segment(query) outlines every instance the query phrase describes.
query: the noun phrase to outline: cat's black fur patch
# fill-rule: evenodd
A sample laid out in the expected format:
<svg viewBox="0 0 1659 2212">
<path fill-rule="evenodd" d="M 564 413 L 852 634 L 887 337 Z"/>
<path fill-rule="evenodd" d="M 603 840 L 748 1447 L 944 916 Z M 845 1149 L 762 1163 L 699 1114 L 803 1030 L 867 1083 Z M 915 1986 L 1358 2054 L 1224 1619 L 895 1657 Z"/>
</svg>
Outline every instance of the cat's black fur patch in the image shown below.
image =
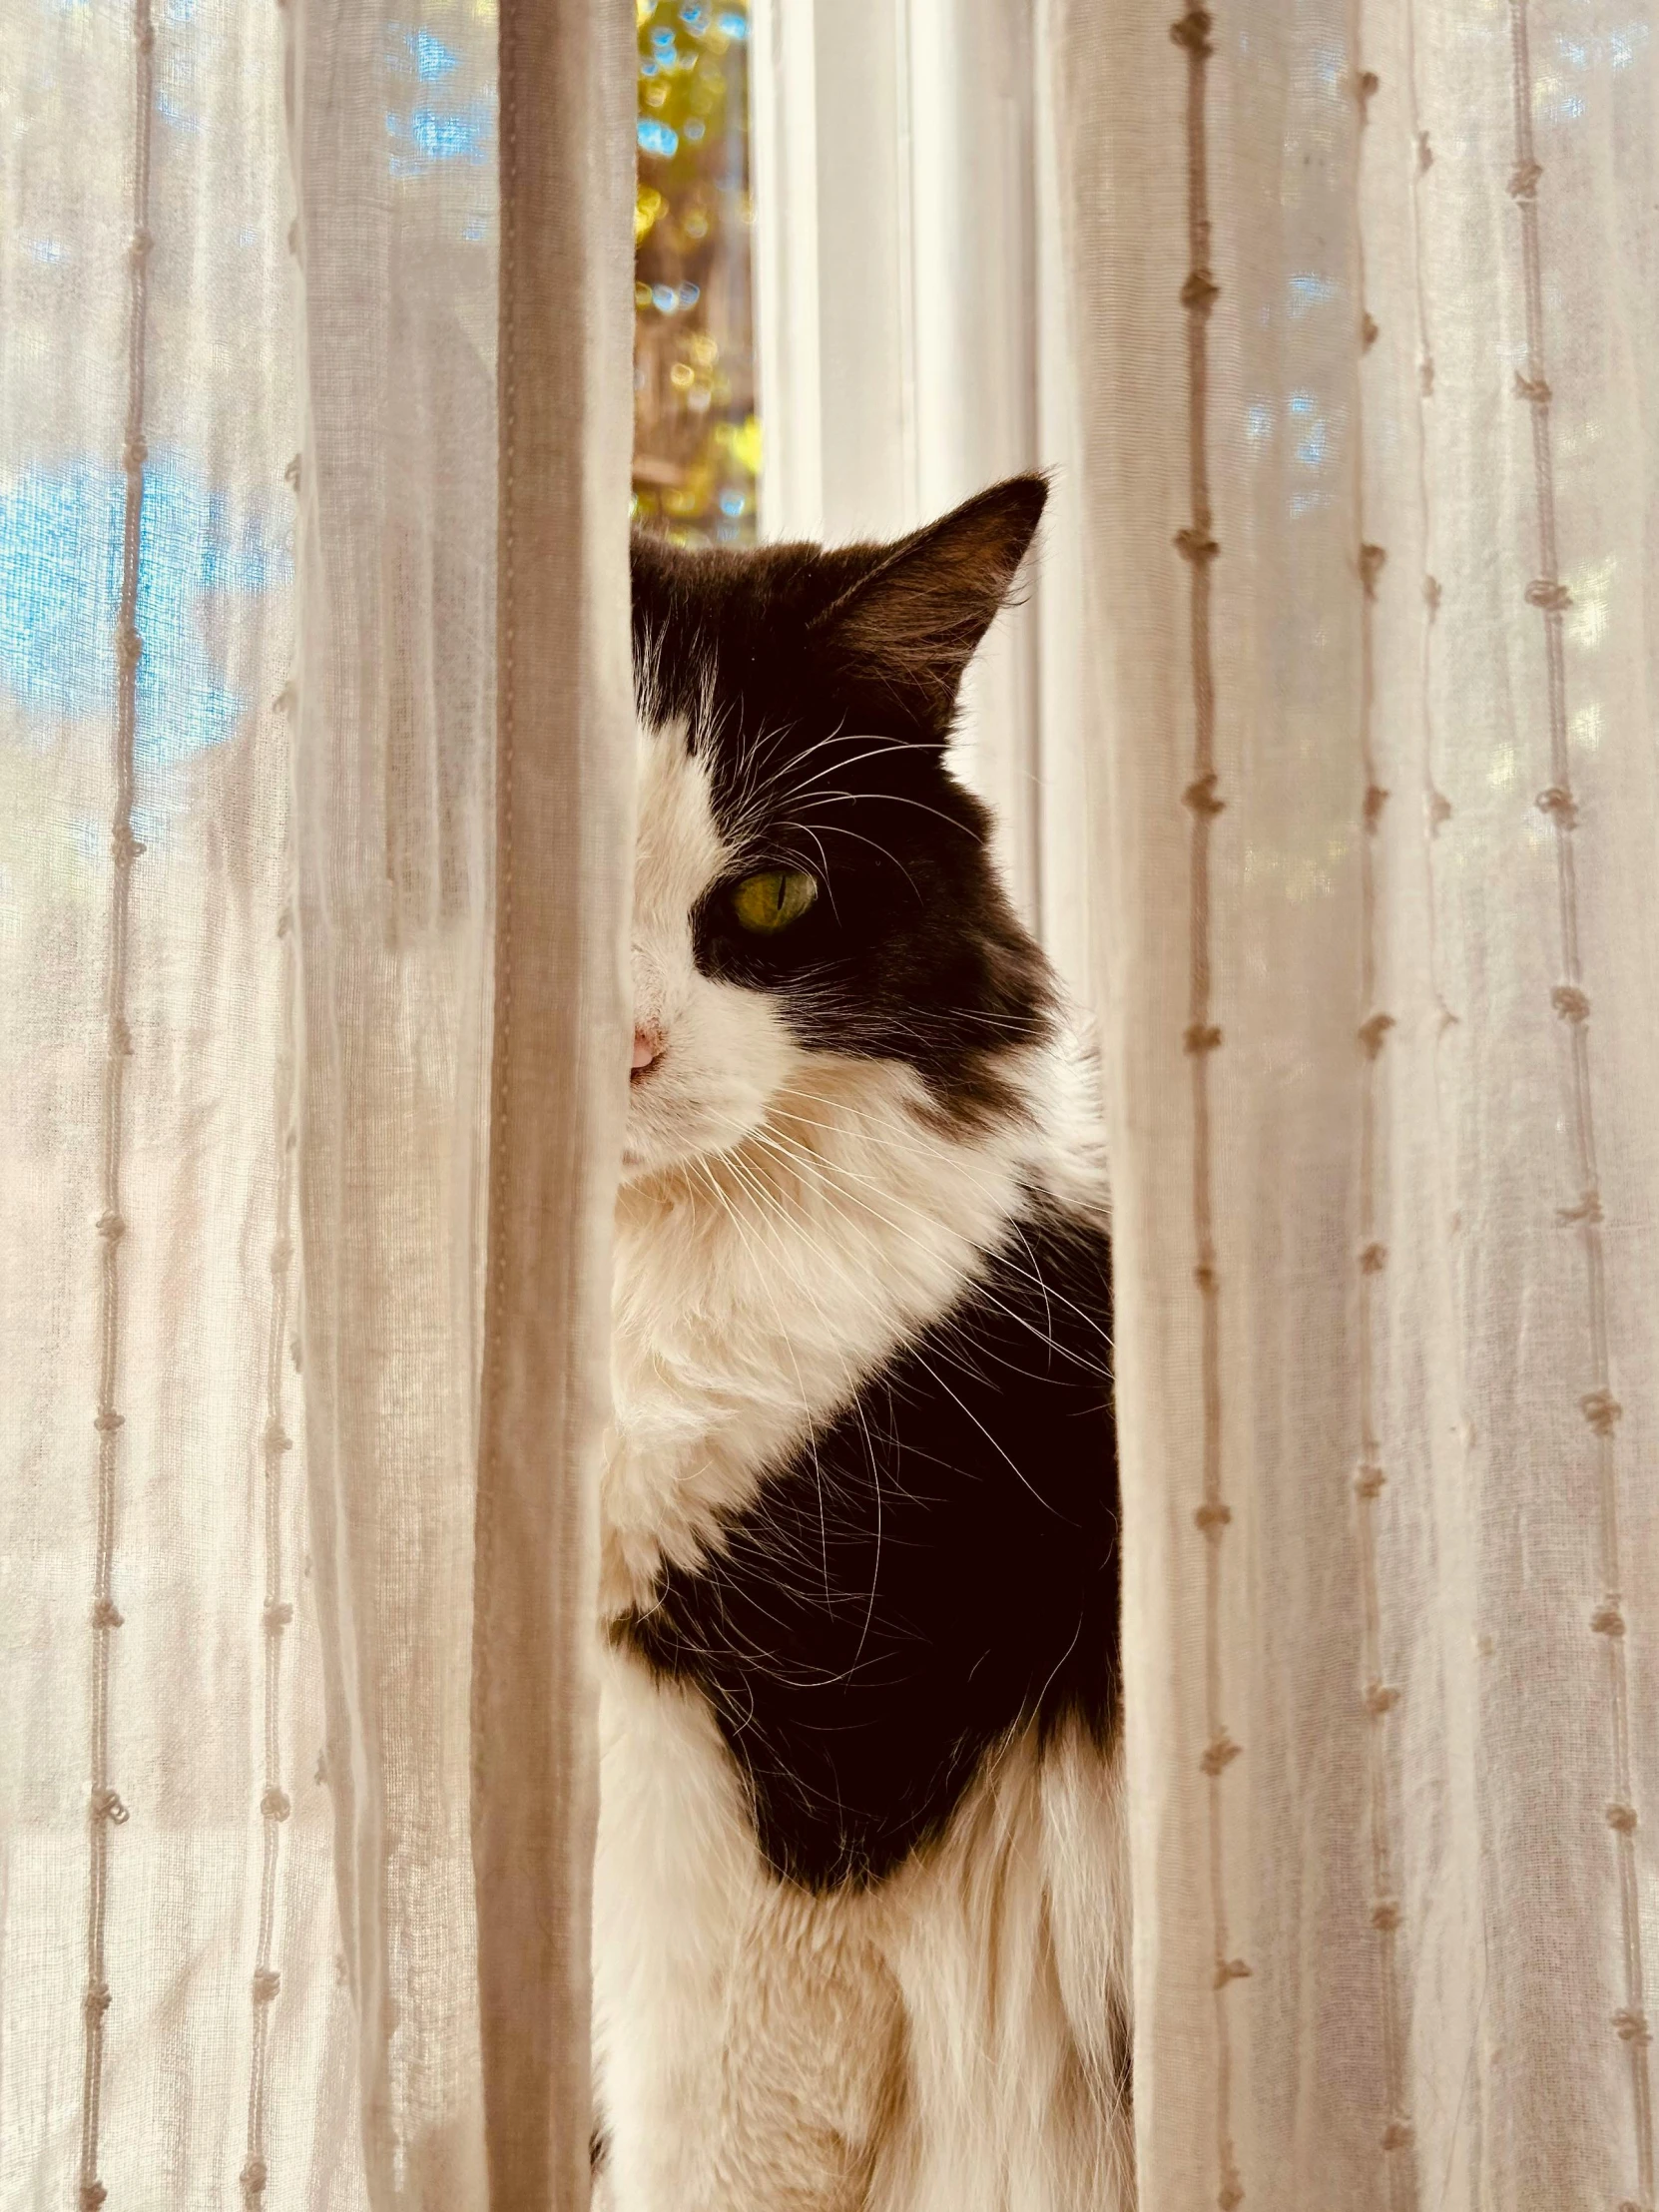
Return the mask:
<svg viewBox="0 0 1659 2212">
<path fill-rule="evenodd" d="M 684 552 L 638 538 L 633 553 L 634 658 L 640 715 L 654 727 L 684 720 L 691 748 L 709 763 L 717 827 L 736 856 L 728 879 L 710 890 L 694 919 L 695 955 L 704 972 L 772 993 L 801 1044 L 911 1064 L 942 1112 L 979 1121 L 1012 1105 L 998 1056 L 1045 1034 L 1053 1015 L 1047 964 L 1012 910 L 988 852 L 989 817 L 944 764 L 961 673 L 1007 594 L 1042 510 L 1043 481 L 1026 476 L 996 487 L 899 545 Z M 774 866 L 812 871 L 821 893 L 806 916 L 773 938 L 749 934 L 734 920 L 730 892 L 743 874 Z"/>
<path fill-rule="evenodd" d="M 748 1783 L 760 1846 L 778 1875 L 817 1891 L 879 1879 L 942 1829 L 988 1753 L 1025 1720 L 1045 1731 L 1074 1716 L 1104 1742 L 1115 1724 L 1118 1641 L 1118 1485 L 1110 1374 L 1111 1296 L 1107 1237 L 1090 1226 L 1035 1216 L 1018 1227 L 953 1309 L 874 1375 L 823 1433 L 766 1478 L 756 1502 L 725 1525 L 723 1546 L 695 1571 L 667 1569 L 652 1608 L 626 1618 L 618 1633 L 657 1671 L 701 1688 Z"/>
</svg>

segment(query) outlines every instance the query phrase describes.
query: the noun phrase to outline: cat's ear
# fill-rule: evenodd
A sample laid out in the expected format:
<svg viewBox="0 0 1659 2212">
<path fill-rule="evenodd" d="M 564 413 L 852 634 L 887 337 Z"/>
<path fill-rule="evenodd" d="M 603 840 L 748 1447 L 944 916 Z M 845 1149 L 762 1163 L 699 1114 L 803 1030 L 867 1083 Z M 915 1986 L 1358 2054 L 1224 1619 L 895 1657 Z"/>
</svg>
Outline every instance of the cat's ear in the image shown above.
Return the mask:
<svg viewBox="0 0 1659 2212">
<path fill-rule="evenodd" d="M 1010 478 L 974 496 L 945 516 L 885 550 L 874 565 L 812 621 L 808 629 L 828 678 L 838 691 L 897 712 L 906 722 L 942 739 L 947 737 L 963 672 L 994 617 L 1004 604 L 1042 514 L 1048 486 L 1040 475 Z"/>
</svg>

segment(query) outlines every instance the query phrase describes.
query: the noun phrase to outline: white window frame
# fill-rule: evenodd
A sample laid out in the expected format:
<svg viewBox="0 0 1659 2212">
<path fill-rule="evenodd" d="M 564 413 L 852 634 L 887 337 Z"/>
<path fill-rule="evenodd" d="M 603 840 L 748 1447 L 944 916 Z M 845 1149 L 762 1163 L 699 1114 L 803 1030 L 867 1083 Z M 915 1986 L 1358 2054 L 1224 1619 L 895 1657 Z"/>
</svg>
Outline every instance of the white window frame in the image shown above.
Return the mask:
<svg viewBox="0 0 1659 2212">
<path fill-rule="evenodd" d="M 751 78 L 759 392 L 765 455 L 759 506 L 764 537 L 886 538 L 915 527 L 996 478 L 1041 465 L 1056 470 L 1043 543 L 1021 604 L 998 622 L 972 673 L 957 753 L 963 773 L 997 811 L 1003 861 L 1017 902 L 1073 985 L 1083 986 L 1078 647 L 1082 600 L 1072 477 L 1071 382 L 1066 353 L 1041 0 L 753 0 Z"/>
</svg>

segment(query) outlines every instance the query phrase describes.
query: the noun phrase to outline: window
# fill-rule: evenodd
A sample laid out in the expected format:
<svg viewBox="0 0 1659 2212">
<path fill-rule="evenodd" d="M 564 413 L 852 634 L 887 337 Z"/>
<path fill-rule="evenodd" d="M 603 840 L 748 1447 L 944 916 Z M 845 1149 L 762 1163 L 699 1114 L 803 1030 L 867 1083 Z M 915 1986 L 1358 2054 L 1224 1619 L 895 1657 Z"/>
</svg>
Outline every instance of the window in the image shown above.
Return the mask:
<svg viewBox="0 0 1659 2212">
<path fill-rule="evenodd" d="M 680 544 L 754 543 L 761 433 L 756 411 L 748 99 L 750 18 L 747 5 L 710 6 L 699 0 L 638 0 L 638 182 L 636 207 L 634 518 Z"/>
</svg>

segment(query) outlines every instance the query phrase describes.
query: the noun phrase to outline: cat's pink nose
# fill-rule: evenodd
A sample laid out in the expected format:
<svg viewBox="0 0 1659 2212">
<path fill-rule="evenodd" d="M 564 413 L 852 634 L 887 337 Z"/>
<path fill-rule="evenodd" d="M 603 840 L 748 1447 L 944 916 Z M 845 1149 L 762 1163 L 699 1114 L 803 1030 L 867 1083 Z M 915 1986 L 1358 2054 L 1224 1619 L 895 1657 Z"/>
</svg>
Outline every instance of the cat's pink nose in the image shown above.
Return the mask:
<svg viewBox="0 0 1659 2212">
<path fill-rule="evenodd" d="M 647 1071 L 661 1055 L 663 1048 L 662 1032 L 654 1026 L 637 1024 L 634 1030 L 631 1073 L 637 1075 Z"/>
</svg>

